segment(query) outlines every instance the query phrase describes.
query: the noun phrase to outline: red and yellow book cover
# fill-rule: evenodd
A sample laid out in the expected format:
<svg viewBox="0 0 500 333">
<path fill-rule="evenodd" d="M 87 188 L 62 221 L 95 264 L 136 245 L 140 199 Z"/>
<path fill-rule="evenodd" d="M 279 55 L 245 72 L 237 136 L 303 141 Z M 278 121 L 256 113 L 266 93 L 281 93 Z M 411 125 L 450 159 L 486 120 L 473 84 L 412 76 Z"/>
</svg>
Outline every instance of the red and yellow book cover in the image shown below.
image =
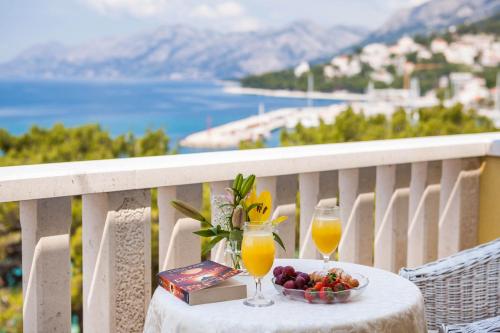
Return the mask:
<svg viewBox="0 0 500 333">
<path fill-rule="evenodd" d="M 189 294 L 192 292 L 216 285 L 242 272 L 209 260 L 208 260 L 200 263 L 180 268 L 173 269 L 161 272 L 158 275 L 160 285 L 177 297 L 189 304 Z"/>
</svg>

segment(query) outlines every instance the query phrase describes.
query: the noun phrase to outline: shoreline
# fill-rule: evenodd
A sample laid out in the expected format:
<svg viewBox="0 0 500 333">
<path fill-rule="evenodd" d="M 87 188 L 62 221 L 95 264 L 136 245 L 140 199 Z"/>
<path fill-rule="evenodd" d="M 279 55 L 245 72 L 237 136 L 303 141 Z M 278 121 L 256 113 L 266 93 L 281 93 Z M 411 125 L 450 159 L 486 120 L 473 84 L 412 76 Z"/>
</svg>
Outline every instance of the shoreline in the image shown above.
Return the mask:
<svg viewBox="0 0 500 333">
<path fill-rule="evenodd" d="M 246 95 L 252 95 L 285 98 L 308 99 L 344 101 L 365 101 L 369 100 L 369 96 L 366 94 L 353 93 L 346 91 L 338 91 L 330 93 L 313 91 L 311 92 L 277 89 L 271 89 L 251 88 L 234 85 L 226 85 L 222 88 L 224 92 L 229 94 Z"/>
</svg>

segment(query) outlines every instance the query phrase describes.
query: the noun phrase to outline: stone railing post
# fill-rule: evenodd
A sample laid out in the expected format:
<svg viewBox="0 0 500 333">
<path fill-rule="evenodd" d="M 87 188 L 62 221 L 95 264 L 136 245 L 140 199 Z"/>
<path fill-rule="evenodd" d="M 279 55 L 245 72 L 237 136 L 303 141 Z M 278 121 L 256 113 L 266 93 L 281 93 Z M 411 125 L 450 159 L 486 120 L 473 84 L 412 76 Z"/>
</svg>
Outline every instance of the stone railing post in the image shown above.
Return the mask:
<svg viewBox="0 0 500 333">
<path fill-rule="evenodd" d="M 151 259 L 150 190 L 132 190 L 128 191 L 83 195 L 83 231 L 82 235 L 83 251 L 83 306 L 84 332 L 142 332 L 147 309 L 151 295 Z"/>
<path fill-rule="evenodd" d="M 71 221 L 71 197 L 62 197 L 58 198 L 23 201 L 20 204 L 20 216 L 22 232 L 23 297 L 23 326 L 24 332 L 69 332 L 71 328 L 71 303 L 70 282 L 71 278 L 69 236 Z"/>
</svg>

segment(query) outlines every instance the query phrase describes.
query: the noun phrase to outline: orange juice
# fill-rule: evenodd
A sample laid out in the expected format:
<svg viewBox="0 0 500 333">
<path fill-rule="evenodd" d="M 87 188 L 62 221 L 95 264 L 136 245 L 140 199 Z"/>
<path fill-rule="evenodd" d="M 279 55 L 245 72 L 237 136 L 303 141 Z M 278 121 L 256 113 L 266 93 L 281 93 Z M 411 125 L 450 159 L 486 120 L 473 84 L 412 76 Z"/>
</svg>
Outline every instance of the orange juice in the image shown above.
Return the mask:
<svg viewBox="0 0 500 333">
<path fill-rule="evenodd" d="M 273 233 L 262 231 L 252 231 L 244 233 L 241 250 L 243 263 L 250 274 L 255 277 L 262 277 L 268 273 L 272 266 L 274 260 L 275 252 L 274 240 L 272 234 Z"/>
<path fill-rule="evenodd" d="M 334 252 L 338 245 L 340 241 L 342 229 L 341 222 L 337 217 L 332 219 L 314 219 L 312 225 L 312 237 L 315 244 L 320 253 L 324 255 L 329 255 Z"/>
</svg>

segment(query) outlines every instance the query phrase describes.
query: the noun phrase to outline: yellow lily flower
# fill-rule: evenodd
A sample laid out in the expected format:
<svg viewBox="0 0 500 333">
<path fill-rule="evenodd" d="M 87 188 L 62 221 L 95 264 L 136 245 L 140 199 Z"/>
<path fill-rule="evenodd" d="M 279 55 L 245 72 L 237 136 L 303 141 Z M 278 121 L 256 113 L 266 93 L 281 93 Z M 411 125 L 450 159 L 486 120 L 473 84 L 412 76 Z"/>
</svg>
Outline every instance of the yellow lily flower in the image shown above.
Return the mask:
<svg viewBox="0 0 500 333">
<path fill-rule="evenodd" d="M 269 191 L 265 191 L 261 192 L 257 198 L 256 190 L 252 190 L 249 194 L 245 201 L 246 206 L 248 207 L 253 204 L 259 204 L 258 206 L 250 210 L 250 212 L 248 213 L 250 221 L 255 222 L 261 222 L 266 221 L 270 218 L 272 206 L 272 199 L 271 195 Z"/>
<path fill-rule="evenodd" d="M 278 217 L 271 222 L 273 226 L 276 226 L 281 223 L 287 220 L 289 218 L 286 216 L 280 216 Z"/>
</svg>

